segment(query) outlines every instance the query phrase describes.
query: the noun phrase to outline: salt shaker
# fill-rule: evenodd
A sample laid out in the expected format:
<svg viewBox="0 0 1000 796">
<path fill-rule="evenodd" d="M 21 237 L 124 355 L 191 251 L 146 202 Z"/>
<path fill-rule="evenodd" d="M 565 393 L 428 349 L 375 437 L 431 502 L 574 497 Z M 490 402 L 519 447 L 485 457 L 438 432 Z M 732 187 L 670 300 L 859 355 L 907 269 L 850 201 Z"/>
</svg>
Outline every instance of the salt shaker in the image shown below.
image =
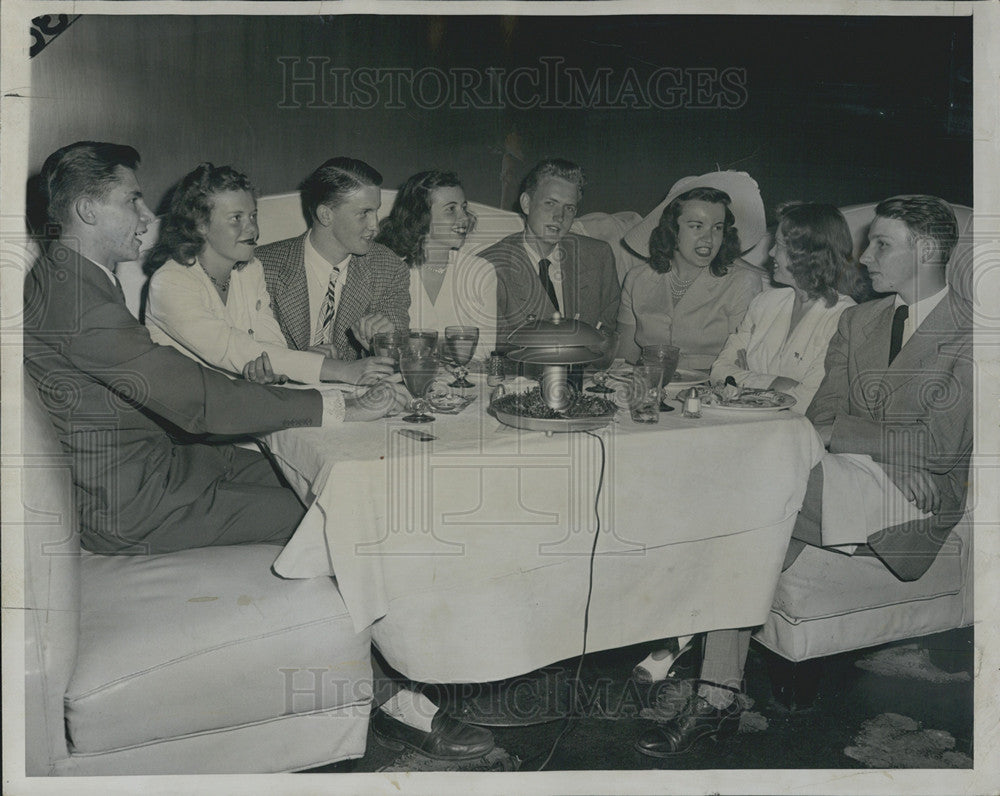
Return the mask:
<svg viewBox="0 0 1000 796">
<path fill-rule="evenodd" d="M 682 412 L 683 417 L 696 419 L 702 417 L 700 399 L 697 395 L 694 390 L 690 390 L 684 401 Z"/>
<path fill-rule="evenodd" d="M 492 351 L 486 364 L 487 382 L 489 386 L 494 387 L 502 383 L 505 377 L 505 366 L 504 361 L 505 357 L 497 351 Z"/>
</svg>

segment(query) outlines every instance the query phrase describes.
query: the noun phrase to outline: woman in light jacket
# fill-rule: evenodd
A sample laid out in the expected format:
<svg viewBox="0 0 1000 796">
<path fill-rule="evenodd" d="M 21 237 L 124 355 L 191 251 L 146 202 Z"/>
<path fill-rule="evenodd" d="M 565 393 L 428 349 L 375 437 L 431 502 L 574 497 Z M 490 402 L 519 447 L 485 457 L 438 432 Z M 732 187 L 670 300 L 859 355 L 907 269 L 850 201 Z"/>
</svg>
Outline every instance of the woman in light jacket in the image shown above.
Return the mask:
<svg viewBox="0 0 1000 796">
<path fill-rule="evenodd" d="M 785 287 L 764 292 L 754 298 L 739 329 L 731 335 L 711 370 L 712 381 L 723 381 L 730 375 L 742 387 L 777 389 L 789 393 L 797 400 L 793 410 L 804 413 L 824 377 L 824 361 L 828 344 L 836 329 L 841 312 L 856 302 L 837 290 L 851 274 L 852 238 L 846 220 L 835 206 L 811 203 L 791 203 L 778 209 L 779 221 L 770 253 L 774 264 L 773 281 Z"/>
</svg>

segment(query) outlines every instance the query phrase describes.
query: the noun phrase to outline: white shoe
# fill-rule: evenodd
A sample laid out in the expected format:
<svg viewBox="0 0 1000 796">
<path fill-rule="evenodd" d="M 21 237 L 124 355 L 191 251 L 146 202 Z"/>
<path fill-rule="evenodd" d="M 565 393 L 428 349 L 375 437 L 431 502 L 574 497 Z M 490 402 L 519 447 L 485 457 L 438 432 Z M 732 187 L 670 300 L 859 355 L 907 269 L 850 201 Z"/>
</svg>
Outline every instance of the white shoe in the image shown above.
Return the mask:
<svg viewBox="0 0 1000 796">
<path fill-rule="evenodd" d="M 646 684 L 663 681 L 667 679 L 674 665 L 681 655 L 690 648 L 693 636 L 669 639 L 666 649 L 669 653 L 664 657 L 656 659 L 651 652 L 647 657 L 634 667 L 632 677 L 637 683 Z"/>
</svg>

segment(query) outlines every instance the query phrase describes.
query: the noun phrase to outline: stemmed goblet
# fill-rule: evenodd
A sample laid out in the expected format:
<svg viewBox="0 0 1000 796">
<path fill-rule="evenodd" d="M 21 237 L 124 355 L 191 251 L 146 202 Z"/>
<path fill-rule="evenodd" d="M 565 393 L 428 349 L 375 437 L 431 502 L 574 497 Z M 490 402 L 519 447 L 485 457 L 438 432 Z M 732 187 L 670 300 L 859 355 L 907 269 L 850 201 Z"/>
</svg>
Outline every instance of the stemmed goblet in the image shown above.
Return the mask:
<svg viewBox="0 0 1000 796">
<path fill-rule="evenodd" d="M 454 388 L 470 388 L 475 386 L 465 378 L 470 371 L 465 367 L 472 358 L 479 338 L 479 327 L 467 326 L 447 326 L 445 330 L 445 355 L 447 363 L 453 366 L 456 379 L 447 386 Z"/>
<path fill-rule="evenodd" d="M 426 412 L 428 405 L 425 396 L 437 373 L 439 363 L 436 357 L 431 353 L 411 350 L 402 350 L 399 363 L 401 372 L 405 385 L 413 397 L 409 407 L 412 414 L 402 417 L 404 421 L 414 423 L 424 423 L 433 421 L 434 417 Z"/>
</svg>

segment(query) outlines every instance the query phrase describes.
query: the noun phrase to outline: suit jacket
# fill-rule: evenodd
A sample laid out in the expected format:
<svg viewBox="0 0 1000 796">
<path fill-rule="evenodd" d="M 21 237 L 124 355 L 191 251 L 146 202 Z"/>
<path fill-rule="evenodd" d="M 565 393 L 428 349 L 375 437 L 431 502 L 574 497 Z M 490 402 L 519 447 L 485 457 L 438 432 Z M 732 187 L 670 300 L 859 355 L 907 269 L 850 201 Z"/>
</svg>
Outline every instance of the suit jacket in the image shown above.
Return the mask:
<svg viewBox="0 0 1000 796">
<path fill-rule="evenodd" d="M 363 348 L 349 330 L 363 316 L 373 313 L 384 313 L 399 331 L 409 327 L 410 279 L 407 266 L 388 247 L 375 243 L 365 256 L 352 256 L 335 315 L 332 342 L 342 360 L 357 360 L 363 353 Z M 255 253 L 263 267 L 268 292 L 272 300 L 272 309 L 290 348 L 304 350 L 309 348 L 313 320 L 310 313 L 307 281 L 304 259 L 304 245 L 306 234 L 259 247 Z"/>
<path fill-rule="evenodd" d="M 971 306 L 951 291 L 924 320 L 891 364 L 887 366 L 894 302 L 892 296 L 844 310 L 825 359 L 825 377 L 806 414 L 817 425 L 833 423 L 829 452 L 868 454 L 876 463 L 921 468 L 929 473 L 943 496 L 939 515 L 886 528 L 869 537 L 869 546 L 900 579 L 915 580 L 929 568 L 951 529 L 958 522 L 964 510 L 973 437 L 973 402 Z"/>
<path fill-rule="evenodd" d="M 614 331 L 620 302 L 620 290 L 613 252 L 606 242 L 570 233 L 562 239 L 549 259 L 559 263 L 562 273 L 563 317 L 573 318 L 578 314 L 581 321 L 594 326 L 599 322 L 609 331 Z M 523 232 L 517 232 L 503 239 L 479 253 L 480 257 L 490 262 L 497 271 L 497 345 L 502 351 L 512 347 L 504 342 L 510 333 L 525 321 L 530 313 L 542 318 L 552 315 L 555 310 L 539 280 L 536 268 L 525 249 Z"/>
<path fill-rule="evenodd" d="M 230 378 L 202 367 L 173 348 L 154 344 L 145 328 L 129 313 L 122 293 L 95 264 L 70 249 L 55 243 L 25 277 L 24 351 L 26 370 L 37 386 L 65 450 L 71 455 L 75 494 L 80 511 L 82 542 L 87 549 L 105 551 L 121 548 L 121 538 L 139 539 L 157 528 L 165 516 L 185 510 L 224 467 L 217 446 L 198 443 L 191 435 L 239 435 L 263 433 L 296 426 L 320 426 L 324 412 L 319 392 L 265 387 Z"/>
</svg>

